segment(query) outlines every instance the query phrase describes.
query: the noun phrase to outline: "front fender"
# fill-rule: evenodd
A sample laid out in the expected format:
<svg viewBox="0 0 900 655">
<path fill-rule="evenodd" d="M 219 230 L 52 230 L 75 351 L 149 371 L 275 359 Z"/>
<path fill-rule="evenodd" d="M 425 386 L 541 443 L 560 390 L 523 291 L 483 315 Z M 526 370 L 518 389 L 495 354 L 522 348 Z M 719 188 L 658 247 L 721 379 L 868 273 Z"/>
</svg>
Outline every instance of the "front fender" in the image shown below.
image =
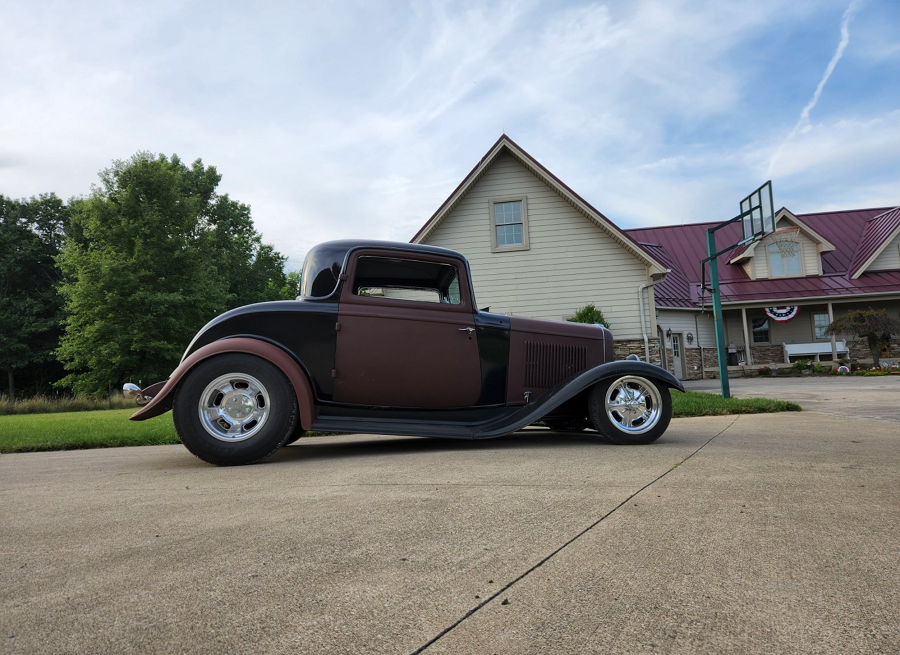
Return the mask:
<svg viewBox="0 0 900 655">
<path fill-rule="evenodd" d="M 292 385 L 298 401 L 301 428 L 309 430 L 315 415 L 315 405 L 313 393 L 306 374 L 296 361 L 286 352 L 273 344 L 257 339 L 240 337 L 219 340 L 201 347 L 186 358 L 176 369 L 162 387 L 144 407 L 130 417 L 131 420 L 140 421 L 160 415 L 172 408 L 175 390 L 180 381 L 197 363 L 214 356 L 225 353 L 242 353 L 254 355 L 266 360 L 278 368 L 288 379 Z"/>
<path fill-rule="evenodd" d="M 474 438 L 489 438 L 499 436 L 518 430 L 539 420 L 547 414 L 586 389 L 603 380 L 624 375 L 637 375 L 655 380 L 680 391 L 685 392 L 682 383 L 668 371 L 658 366 L 637 360 L 620 360 L 599 365 L 561 383 L 542 396 L 536 402 L 526 405 L 515 414 L 481 427 L 473 434 Z"/>
</svg>

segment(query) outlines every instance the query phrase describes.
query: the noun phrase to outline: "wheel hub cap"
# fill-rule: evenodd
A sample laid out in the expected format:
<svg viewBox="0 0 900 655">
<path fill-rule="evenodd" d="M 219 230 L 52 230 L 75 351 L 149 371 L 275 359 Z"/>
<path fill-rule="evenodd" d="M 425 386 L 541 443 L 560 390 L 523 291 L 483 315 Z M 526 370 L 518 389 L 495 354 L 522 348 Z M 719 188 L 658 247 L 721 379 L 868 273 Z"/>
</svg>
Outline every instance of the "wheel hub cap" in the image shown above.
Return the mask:
<svg viewBox="0 0 900 655">
<path fill-rule="evenodd" d="M 219 440 L 227 442 L 236 442 L 251 438 L 262 429 L 270 414 L 269 398 L 267 390 L 258 379 L 243 373 L 233 373 L 218 377 L 209 384 L 201 395 L 198 406 L 199 417 L 202 425 L 208 434 Z"/>
<path fill-rule="evenodd" d="M 615 381 L 609 388 L 606 394 L 605 402 L 607 415 L 617 428 L 625 432 L 636 434 L 646 432 L 657 424 L 661 415 L 661 402 L 659 393 L 655 385 L 643 378 L 635 376 L 627 376 Z"/>
</svg>

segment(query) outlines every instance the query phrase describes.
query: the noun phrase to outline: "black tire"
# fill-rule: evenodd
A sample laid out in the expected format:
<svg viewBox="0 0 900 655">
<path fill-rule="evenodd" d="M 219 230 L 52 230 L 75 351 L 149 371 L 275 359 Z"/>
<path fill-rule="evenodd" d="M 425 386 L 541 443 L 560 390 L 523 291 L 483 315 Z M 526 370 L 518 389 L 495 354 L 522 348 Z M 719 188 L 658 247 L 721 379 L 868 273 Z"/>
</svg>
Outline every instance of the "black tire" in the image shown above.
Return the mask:
<svg viewBox="0 0 900 655">
<path fill-rule="evenodd" d="M 224 354 L 201 362 L 188 373 L 177 389 L 173 409 L 175 427 L 181 441 L 192 454 L 209 463 L 221 466 L 249 464 L 265 459 L 283 445 L 293 434 L 298 421 L 298 407 L 296 397 L 290 382 L 278 368 L 263 359 L 248 354 Z"/>
<path fill-rule="evenodd" d="M 672 414 L 672 403 L 668 386 L 658 380 L 634 375 L 627 375 L 598 382 L 591 390 L 588 401 L 589 416 L 594 426 L 605 439 L 613 443 L 630 445 L 647 444 L 657 440 L 667 430 Z"/>
<path fill-rule="evenodd" d="M 284 444 L 286 446 L 291 444 L 299 440 L 302 436 L 306 434 L 306 430 L 302 429 L 298 422 L 297 426 L 295 427 L 294 431 Z"/>
</svg>

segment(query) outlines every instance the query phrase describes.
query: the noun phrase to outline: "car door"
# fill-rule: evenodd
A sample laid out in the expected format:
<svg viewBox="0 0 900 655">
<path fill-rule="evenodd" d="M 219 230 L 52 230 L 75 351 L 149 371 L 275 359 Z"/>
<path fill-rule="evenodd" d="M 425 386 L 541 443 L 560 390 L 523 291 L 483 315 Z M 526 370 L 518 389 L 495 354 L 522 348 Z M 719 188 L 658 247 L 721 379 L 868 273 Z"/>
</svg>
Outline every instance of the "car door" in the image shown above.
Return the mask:
<svg viewBox="0 0 900 655">
<path fill-rule="evenodd" d="M 456 259 L 403 252 L 361 251 L 351 256 L 341 297 L 336 348 L 333 400 L 341 403 L 414 408 L 454 408 L 474 405 L 481 393 L 481 370 L 474 316 L 465 267 Z"/>
</svg>

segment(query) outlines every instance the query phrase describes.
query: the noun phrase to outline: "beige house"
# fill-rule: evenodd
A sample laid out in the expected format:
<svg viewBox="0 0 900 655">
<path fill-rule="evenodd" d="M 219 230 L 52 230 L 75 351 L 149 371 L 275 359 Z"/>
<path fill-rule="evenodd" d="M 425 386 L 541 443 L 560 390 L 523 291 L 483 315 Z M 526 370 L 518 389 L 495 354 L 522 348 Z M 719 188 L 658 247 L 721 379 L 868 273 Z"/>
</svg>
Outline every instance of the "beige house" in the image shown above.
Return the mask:
<svg viewBox="0 0 900 655">
<path fill-rule="evenodd" d="M 706 231 L 717 222 L 621 230 L 504 134 L 414 237 L 412 242 L 449 247 L 468 256 L 480 306 L 503 313 L 564 321 L 589 302 L 602 310 L 614 334 L 619 358 L 633 352 L 668 369 L 684 380 L 718 373 L 710 295 L 702 290 L 699 262 L 706 257 Z M 870 356 L 864 340 L 826 336 L 823 329 L 837 316 L 853 308 L 885 308 L 894 317 L 900 316 L 900 206 L 797 215 L 783 208 L 775 216 L 777 228 L 792 228 L 790 253 L 786 255 L 771 236 L 719 259 L 719 267 L 729 365 L 756 366 L 787 363 L 805 358 L 823 361 L 867 360 Z M 718 232 L 719 248 L 742 238 L 737 222 Z M 900 360 L 900 335 L 894 335 L 880 356 Z"/>
<path fill-rule="evenodd" d="M 504 134 L 420 230 L 411 242 L 453 248 L 469 259 L 479 306 L 495 312 L 564 321 L 589 302 L 601 309 L 615 337 L 618 357 L 634 352 L 654 363 L 661 363 L 653 286 L 664 280 L 670 268 L 563 183 Z"/>
<path fill-rule="evenodd" d="M 719 267 L 726 338 L 729 348 L 729 364 L 757 367 L 807 360 L 833 362 L 856 360 L 863 364 L 872 361 L 866 342 L 851 335 L 843 338 L 825 334 L 825 328 L 833 319 L 853 309 L 880 308 L 895 318 L 900 317 L 900 206 L 799 214 L 783 208 L 775 214 L 776 228 L 790 228 L 790 252 L 782 252 L 773 235 L 721 258 Z M 665 336 L 667 367 L 682 379 L 714 374 L 717 366 L 710 296 L 701 290 L 698 262 L 705 257 L 705 232 L 716 223 L 695 224 L 634 229 L 627 233 L 667 262 L 672 271 L 656 290 L 659 325 Z M 894 361 L 900 358 L 900 335 L 893 335 L 879 356 Z M 720 231 L 723 246 L 740 240 L 740 228 L 736 224 Z"/>
</svg>

